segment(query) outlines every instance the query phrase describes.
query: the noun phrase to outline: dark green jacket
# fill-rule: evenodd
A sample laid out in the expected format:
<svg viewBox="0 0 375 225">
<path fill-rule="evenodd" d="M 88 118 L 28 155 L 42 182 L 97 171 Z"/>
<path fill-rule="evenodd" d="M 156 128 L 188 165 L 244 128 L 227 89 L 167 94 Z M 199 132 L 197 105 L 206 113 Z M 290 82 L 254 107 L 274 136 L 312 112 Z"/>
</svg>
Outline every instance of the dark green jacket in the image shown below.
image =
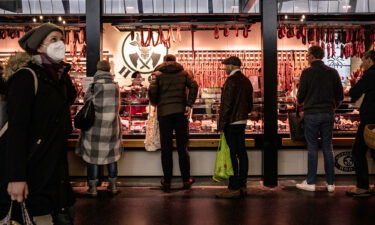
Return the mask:
<svg viewBox="0 0 375 225">
<path fill-rule="evenodd" d="M 198 89 L 198 85 L 196 81 L 183 68 L 183 66 L 176 62 L 164 62 L 156 68 L 153 74 L 156 77 L 151 81 L 149 89 L 149 97 L 151 104 L 157 106 L 158 114 L 159 117 L 173 114 L 178 113 L 185 113 L 185 106 L 192 106 L 197 98 Z"/>
</svg>

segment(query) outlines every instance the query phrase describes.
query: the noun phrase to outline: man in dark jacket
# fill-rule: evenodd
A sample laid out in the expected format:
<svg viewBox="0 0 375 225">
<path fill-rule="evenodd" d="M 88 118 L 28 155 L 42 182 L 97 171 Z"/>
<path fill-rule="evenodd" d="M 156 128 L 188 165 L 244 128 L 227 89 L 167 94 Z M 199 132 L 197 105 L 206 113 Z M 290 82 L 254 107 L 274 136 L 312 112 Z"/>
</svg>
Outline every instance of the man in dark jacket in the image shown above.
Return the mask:
<svg viewBox="0 0 375 225">
<path fill-rule="evenodd" d="M 151 104 L 157 106 L 157 113 L 159 122 L 162 153 L 161 156 L 164 178 L 161 180 L 162 190 L 169 192 L 171 183 L 173 163 L 172 155 L 173 145 L 173 131 L 175 131 L 176 137 L 177 147 L 179 158 L 180 169 L 184 185 L 183 186 L 184 189 L 189 189 L 194 182 L 194 179 L 190 177 L 190 161 L 187 147 L 188 141 L 188 120 L 185 112 L 190 115 L 192 106 L 196 100 L 198 89 L 198 84 L 183 68 L 183 66 L 177 63 L 174 55 L 166 55 L 163 63 L 156 68 L 153 75 L 155 78 L 151 83 L 149 89 L 149 96 Z M 185 93 L 188 89 L 188 95 Z"/>
<path fill-rule="evenodd" d="M 231 157 L 234 175 L 229 178 L 228 190 L 216 194 L 216 197 L 221 198 L 238 198 L 242 195 L 246 195 L 246 187 L 248 171 L 248 158 L 245 143 L 245 130 L 249 112 L 251 112 L 253 103 L 253 88 L 250 80 L 239 70 L 242 64 L 239 58 L 234 56 L 231 56 L 222 62 L 226 67 L 226 72 L 229 76 L 225 82 L 222 92 L 219 118 L 218 125 L 220 132 L 224 132 L 227 143 L 230 149 L 230 153 Z"/>
<path fill-rule="evenodd" d="M 366 155 L 368 148 L 364 140 L 364 129 L 367 124 L 375 124 L 375 51 L 372 50 L 364 54 L 362 58 L 362 62 L 361 67 L 365 72 L 359 81 L 351 88 L 349 94 L 353 101 L 357 101 L 364 93 L 364 97 L 360 109 L 360 118 L 361 122 L 359 127 L 357 133 L 354 145 L 352 151 L 356 174 L 357 182 L 356 188 L 352 190 L 347 192 L 348 195 L 358 197 L 364 197 L 372 195 L 369 190 L 369 182 L 368 165 Z"/>
<path fill-rule="evenodd" d="M 343 89 L 339 75 L 336 70 L 325 65 L 322 60 L 324 56 L 324 52 L 322 48 L 318 46 L 309 47 L 307 57 L 310 67 L 305 69 L 302 73 L 297 96 L 298 104 L 303 104 L 304 113 L 305 137 L 307 142 L 308 156 L 308 170 L 307 179 L 301 183 L 296 185 L 297 188 L 308 191 L 315 191 L 315 186 L 318 158 L 317 152 L 319 146 L 318 141 L 319 135 L 322 139 L 322 148 L 324 155 L 324 159 L 327 184 L 326 187 L 329 192 L 334 192 L 334 164 L 332 142 L 332 134 L 334 122 L 334 114 L 335 110 L 341 103 L 343 99 Z"/>
<path fill-rule="evenodd" d="M 0 218 L 9 210 L 10 200 L 25 202 L 28 209 L 37 224 L 44 224 L 39 220 L 60 225 L 73 225 L 73 216 L 69 213 L 74 201 L 73 193 L 69 181 L 67 157 L 67 138 L 71 130 L 70 112 L 69 107 L 76 97 L 76 91 L 68 74 L 70 66 L 62 61 L 65 57 L 65 45 L 62 41 L 64 31 L 52 24 L 44 24 L 26 33 L 19 41 L 20 46 L 28 53 L 17 54 L 9 59 L 7 69 L 7 87 L 6 96 L 8 112 L 8 129 L 0 140 Z M 20 69 L 26 67 L 35 72 L 37 80 L 29 69 Z"/>
</svg>

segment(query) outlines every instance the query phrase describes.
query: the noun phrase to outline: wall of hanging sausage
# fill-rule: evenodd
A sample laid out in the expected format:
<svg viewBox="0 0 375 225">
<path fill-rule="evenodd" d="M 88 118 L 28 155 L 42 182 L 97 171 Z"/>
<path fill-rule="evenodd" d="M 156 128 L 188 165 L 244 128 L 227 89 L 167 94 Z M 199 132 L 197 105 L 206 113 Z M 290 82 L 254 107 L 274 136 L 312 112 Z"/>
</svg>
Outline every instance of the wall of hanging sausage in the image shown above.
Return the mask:
<svg viewBox="0 0 375 225">
<path fill-rule="evenodd" d="M 375 30 L 359 26 L 351 26 L 351 25 L 339 27 L 332 26 L 310 25 L 306 26 L 286 25 L 285 24 L 278 27 L 278 36 L 279 40 L 294 39 L 298 39 L 303 44 L 307 46 L 317 45 L 322 47 L 325 51 L 325 57 L 323 60 L 326 64 L 337 69 L 342 79 L 343 87 L 346 93 L 350 88 L 352 82 L 359 79 L 363 75 L 363 71 L 359 67 L 359 60 L 365 52 L 365 48 L 366 44 L 372 44 L 372 49 L 375 49 Z M 289 129 L 287 113 L 295 110 L 295 98 L 298 88 L 298 76 L 289 76 L 288 70 L 285 76 L 280 76 L 280 72 L 284 67 L 279 64 L 279 80 L 285 78 L 286 82 L 279 82 L 279 133 L 289 133 Z M 334 134 L 341 136 L 353 136 L 358 128 L 359 122 L 359 113 L 357 108 L 351 103 L 350 98 L 346 96 L 343 103 L 336 111 L 334 129 Z M 287 61 L 294 63 L 296 60 L 287 59 Z M 291 70 L 288 66 L 284 69 Z M 297 66 L 298 70 L 301 66 Z M 307 65 L 302 63 L 306 67 Z"/>
</svg>

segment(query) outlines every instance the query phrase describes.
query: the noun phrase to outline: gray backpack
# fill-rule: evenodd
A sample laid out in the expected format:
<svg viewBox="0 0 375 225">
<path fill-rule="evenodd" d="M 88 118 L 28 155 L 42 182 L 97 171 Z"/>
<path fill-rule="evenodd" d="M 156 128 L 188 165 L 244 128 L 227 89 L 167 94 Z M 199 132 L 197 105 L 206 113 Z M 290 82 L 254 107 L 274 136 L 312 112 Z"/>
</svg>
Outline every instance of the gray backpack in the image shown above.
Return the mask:
<svg viewBox="0 0 375 225">
<path fill-rule="evenodd" d="M 6 100 L 0 100 L 0 137 L 2 137 L 8 128 L 8 120 L 7 109 L 7 105 Z M 24 69 L 29 70 L 33 76 L 34 79 L 35 95 L 37 94 L 38 85 L 38 81 L 36 73 L 30 68 L 26 67 L 22 68 L 20 68 L 20 69 L 15 72 L 17 72 Z"/>
</svg>

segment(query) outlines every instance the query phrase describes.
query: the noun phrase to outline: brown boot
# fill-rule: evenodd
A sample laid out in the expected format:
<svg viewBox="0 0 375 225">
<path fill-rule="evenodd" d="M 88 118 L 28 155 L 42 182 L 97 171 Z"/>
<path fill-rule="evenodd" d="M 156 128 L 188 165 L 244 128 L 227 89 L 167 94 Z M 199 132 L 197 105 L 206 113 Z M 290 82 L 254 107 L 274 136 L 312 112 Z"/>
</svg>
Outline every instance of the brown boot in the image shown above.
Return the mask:
<svg viewBox="0 0 375 225">
<path fill-rule="evenodd" d="M 229 199 L 236 199 L 241 197 L 241 191 L 239 190 L 232 190 L 228 189 L 224 191 L 216 194 L 215 196 L 218 198 Z"/>
<path fill-rule="evenodd" d="M 192 184 L 195 183 L 195 179 L 193 178 L 189 178 L 189 181 L 183 183 L 183 189 L 187 190 L 191 188 Z"/>
</svg>

